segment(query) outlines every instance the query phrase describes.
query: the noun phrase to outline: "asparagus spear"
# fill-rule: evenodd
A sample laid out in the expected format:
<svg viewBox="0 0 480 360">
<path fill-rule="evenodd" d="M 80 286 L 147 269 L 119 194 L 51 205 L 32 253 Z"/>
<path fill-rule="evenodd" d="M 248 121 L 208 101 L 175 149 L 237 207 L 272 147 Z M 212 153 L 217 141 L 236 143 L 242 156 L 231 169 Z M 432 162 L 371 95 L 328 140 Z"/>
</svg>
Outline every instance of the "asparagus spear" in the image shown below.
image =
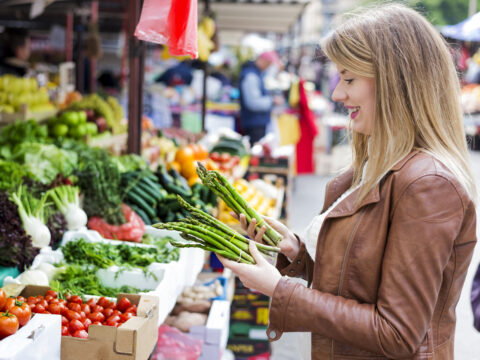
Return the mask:
<svg viewBox="0 0 480 360">
<path fill-rule="evenodd" d="M 200 248 L 207 251 L 211 251 L 219 254 L 229 259 L 239 262 L 250 264 L 252 264 L 251 262 L 247 261 L 242 258 L 237 256 L 231 252 L 223 250 L 218 249 L 210 246 L 206 244 L 201 240 L 187 234 L 180 234 L 184 238 L 190 242 L 183 242 L 177 241 L 173 239 L 169 239 L 169 241 L 173 246 L 178 247 L 182 247 L 186 248 L 191 247 L 195 247 Z"/>
<path fill-rule="evenodd" d="M 228 237 L 233 237 L 236 239 L 248 244 L 249 240 L 215 218 L 199 209 L 195 208 L 178 195 L 177 194 L 177 198 L 181 206 L 185 208 L 191 215 L 202 223 L 207 224 L 211 226 L 211 228 L 218 229 L 216 232 L 220 231 L 224 233 Z M 256 242 L 255 243 L 258 249 L 265 254 L 270 255 L 269 253 L 276 253 L 280 252 L 280 248 L 270 246 Z M 194 221 L 194 219 L 189 219 L 185 221 Z"/>
<path fill-rule="evenodd" d="M 266 230 L 263 237 L 264 241 L 273 246 L 275 246 L 281 241 L 282 237 L 270 226 L 264 221 L 248 203 L 236 190 L 223 175 L 216 171 L 207 171 L 203 164 L 198 163 L 197 168 L 197 172 L 203 183 L 211 189 L 226 202 L 229 207 L 238 214 L 244 214 L 249 222 L 254 218 L 256 219 L 256 227 L 266 226 Z"/>
<path fill-rule="evenodd" d="M 177 231 L 195 236 L 209 243 L 215 247 L 221 250 L 226 250 L 228 249 L 234 252 L 239 257 L 241 257 L 250 262 L 255 263 L 254 259 L 247 252 L 240 249 L 235 244 L 220 236 L 219 236 L 211 231 L 209 229 L 191 224 L 179 222 L 174 222 L 170 223 L 159 223 L 152 226 L 162 229 L 174 230 Z"/>
</svg>

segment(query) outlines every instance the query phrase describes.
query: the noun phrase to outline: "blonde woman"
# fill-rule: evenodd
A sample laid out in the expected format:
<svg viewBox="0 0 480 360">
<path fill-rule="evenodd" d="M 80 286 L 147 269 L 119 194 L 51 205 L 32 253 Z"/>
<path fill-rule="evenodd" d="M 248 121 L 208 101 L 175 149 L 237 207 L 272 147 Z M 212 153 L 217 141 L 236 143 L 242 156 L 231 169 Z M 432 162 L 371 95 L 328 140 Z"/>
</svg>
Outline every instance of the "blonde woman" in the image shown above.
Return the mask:
<svg viewBox="0 0 480 360">
<path fill-rule="evenodd" d="M 262 258 L 251 243 L 250 250 L 256 259 L 257 265 L 245 265 L 222 259 L 225 266 L 231 268 L 246 285 L 272 297 L 267 335 L 271 341 L 279 339 L 283 332 L 312 332 L 312 359 L 454 359 L 455 310 L 476 241 L 475 185 L 468 163 L 468 155 L 459 101 L 459 85 L 452 59 L 445 43 L 436 30 L 419 13 L 400 5 L 387 5 L 351 17 L 328 36 L 323 43 L 323 50 L 337 66 L 341 79 L 333 94 L 334 100 L 343 103 L 350 113 L 353 160 L 351 168 L 328 184 L 322 213 L 314 219 L 301 239 L 277 222 L 269 221 L 283 236 L 280 246 L 282 250 L 275 267 Z M 242 215 L 241 223 L 253 239 L 260 240 L 265 228 L 255 231 L 255 222 L 248 224 Z M 308 287 L 290 280 L 290 276 L 306 278 Z"/>
</svg>

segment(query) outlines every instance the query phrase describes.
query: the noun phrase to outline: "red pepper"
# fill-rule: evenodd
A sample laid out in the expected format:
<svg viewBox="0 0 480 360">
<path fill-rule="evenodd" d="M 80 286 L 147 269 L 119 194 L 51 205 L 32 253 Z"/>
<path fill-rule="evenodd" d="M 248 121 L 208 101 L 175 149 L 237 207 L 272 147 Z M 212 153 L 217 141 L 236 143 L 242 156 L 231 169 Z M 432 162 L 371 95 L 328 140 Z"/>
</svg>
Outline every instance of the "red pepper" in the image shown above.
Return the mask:
<svg viewBox="0 0 480 360">
<path fill-rule="evenodd" d="M 122 211 L 127 221 L 127 222 L 121 225 L 111 225 L 101 218 L 94 216 L 90 218 L 87 224 L 88 228 L 98 231 L 104 238 L 122 240 L 127 241 L 140 242 L 145 232 L 145 225 L 141 218 L 129 207 L 125 204 L 122 204 Z"/>
</svg>

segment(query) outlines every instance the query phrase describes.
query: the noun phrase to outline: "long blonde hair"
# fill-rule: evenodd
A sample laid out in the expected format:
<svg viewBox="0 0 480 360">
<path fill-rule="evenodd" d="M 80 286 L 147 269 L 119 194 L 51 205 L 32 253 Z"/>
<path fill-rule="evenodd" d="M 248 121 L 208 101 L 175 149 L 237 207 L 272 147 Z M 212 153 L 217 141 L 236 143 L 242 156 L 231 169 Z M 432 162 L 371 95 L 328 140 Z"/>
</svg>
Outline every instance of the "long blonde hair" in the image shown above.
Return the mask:
<svg viewBox="0 0 480 360">
<path fill-rule="evenodd" d="M 460 100 L 460 86 L 452 58 L 447 45 L 441 36 L 427 20 L 415 11 L 399 4 L 389 4 L 355 14 L 323 39 L 322 47 L 327 56 L 336 64 L 356 74 L 375 79 L 375 98 L 374 123 L 371 137 L 349 131 L 353 151 L 354 186 L 362 182 L 358 202 L 364 197 L 390 168 L 414 149 L 425 151 L 437 158 L 453 173 L 469 194 L 473 201 L 477 200 L 475 182 L 469 166 L 468 155 Z M 362 169 L 366 163 L 366 167 L 362 178 Z"/>
</svg>

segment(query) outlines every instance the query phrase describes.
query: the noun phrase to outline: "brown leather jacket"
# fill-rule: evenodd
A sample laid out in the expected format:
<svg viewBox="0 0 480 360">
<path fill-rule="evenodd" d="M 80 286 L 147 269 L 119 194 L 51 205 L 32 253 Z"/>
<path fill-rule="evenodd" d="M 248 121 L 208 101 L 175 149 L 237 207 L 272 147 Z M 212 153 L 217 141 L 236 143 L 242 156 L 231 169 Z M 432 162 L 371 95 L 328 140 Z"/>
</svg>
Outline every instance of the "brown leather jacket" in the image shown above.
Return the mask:
<svg viewBox="0 0 480 360">
<path fill-rule="evenodd" d="M 319 234 L 315 262 L 310 258 L 303 244 L 297 257 L 291 262 L 281 254 L 276 262 L 283 275 L 304 277 L 312 286 L 308 288 L 283 276 L 272 295 L 268 333 L 269 340 L 276 340 L 285 332 L 312 331 L 312 359 L 453 359 L 455 311 L 476 241 L 476 217 L 474 205 L 466 192 L 449 170 L 433 157 L 421 152 L 413 152 L 397 164 L 361 202 L 359 206 L 355 206 L 357 190 L 333 209 L 326 218 Z M 352 185 L 353 171 L 349 170 L 331 181 L 327 187 L 323 212 Z"/>
</svg>

